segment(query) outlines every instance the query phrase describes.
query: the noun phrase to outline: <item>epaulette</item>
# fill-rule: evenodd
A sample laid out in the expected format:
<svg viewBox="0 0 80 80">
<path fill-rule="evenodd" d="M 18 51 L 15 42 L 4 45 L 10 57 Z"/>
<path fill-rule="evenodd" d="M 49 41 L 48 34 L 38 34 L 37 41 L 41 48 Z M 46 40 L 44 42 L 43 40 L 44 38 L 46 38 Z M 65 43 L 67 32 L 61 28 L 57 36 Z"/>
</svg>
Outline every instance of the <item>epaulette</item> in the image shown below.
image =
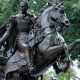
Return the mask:
<svg viewBox="0 0 80 80">
<path fill-rule="evenodd" d="M 11 15 L 9 19 L 9 21 L 15 21 L 16 20 L 16 16 Z"/>
</svg>

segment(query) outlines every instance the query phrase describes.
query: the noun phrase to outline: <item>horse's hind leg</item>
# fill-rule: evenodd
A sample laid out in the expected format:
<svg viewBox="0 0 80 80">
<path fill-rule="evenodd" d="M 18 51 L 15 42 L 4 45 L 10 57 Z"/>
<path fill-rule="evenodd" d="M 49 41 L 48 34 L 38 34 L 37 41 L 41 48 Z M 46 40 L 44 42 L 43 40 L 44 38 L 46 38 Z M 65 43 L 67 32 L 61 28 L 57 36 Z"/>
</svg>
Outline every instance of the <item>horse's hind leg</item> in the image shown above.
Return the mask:
<svg viewBox="0 0 80 80">
<path fill-rule="evenodd" d="M 6 80 L 22 80 L 19 78 L 19 74 L 16 70 L 15 72 L 11 72 L 7 73 L 6 78 Z"/>
<path fill-rule="evenodd" d="M 35 79 L 38 80 L 43 80 L 43 74 L 39 76 Z"/>
<path fill-rule="evenodd" d="M 53 69 L 54 68 L 56 73 L 59 74 L 61 71 L 62 73 L 62 70 L 58 68 L 57 64 L 55 62 L 53 65 Z"/>
<path fill-rule="evenodd" d="M 43 80 L 43 75 L 39 76 L 41 77 L 41 80 Z"/>
<path fill-rule="evenodd" d="M 13 73 L 11 72 L 9 73 L 7 73 L 6 78 L 6 80 L 13 80 Z"/>
</svg>

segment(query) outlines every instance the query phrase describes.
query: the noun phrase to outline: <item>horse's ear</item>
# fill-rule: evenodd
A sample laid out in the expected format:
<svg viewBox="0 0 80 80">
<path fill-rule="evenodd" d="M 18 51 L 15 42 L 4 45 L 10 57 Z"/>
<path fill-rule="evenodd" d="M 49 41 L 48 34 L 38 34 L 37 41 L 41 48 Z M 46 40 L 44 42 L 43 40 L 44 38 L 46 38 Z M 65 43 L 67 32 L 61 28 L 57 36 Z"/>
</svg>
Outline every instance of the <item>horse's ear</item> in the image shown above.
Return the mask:
<svg viewBox="0 0 80 80">
<path fill-rule="evenodd" d="M 55 4 L 58 5 L 59 4 L 56 0 Z"/>
<path fill-rule="evenodd" d="M 63 5 L 63 2 L 60 4 Z"/>
<path fill-rule="evenodd" d="M 59 4 L 58 6 L 59 8 L 62 4 L 63 6 L 63 2 Z"/>
<path fill-rule="evenodd" d="M 53 0 L 53 2 L 55 5 L 59 5 L 59 1 L 57 0 Z"/>
</svg>

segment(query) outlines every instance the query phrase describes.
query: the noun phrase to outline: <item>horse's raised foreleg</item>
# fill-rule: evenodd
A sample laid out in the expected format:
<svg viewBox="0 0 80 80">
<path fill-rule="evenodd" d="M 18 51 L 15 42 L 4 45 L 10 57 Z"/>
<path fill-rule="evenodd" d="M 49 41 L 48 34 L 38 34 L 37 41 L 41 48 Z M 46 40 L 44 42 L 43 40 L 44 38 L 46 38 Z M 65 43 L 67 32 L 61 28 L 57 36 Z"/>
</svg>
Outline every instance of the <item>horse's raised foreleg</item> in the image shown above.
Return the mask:
<svg viewBox="0 0 80 80">
<path fill-rule="evenodd" d="M 76 40 L 69 45 L 68 44 L 68 49 L 69 53 L 73 51 L 80 43 L 80 39 L 76 39 Z M 69 67 L 69 63 L 64 70 L 58 68 L 57 64 L 55 63 L 54 62 L 53 66 L 57 74 L 61 72 L 66 71 Z M 65 54 L 64 53 L 64 51 L 61 51 L 60 54 Z M 65 55 L 63 55 L 63 56 L 64 56 Z"/>
<path fill-rule="evenodd" d="M 73 51 L 79 44 L 80 46 L 80 39 L 77 39 L 69 45 L 68 46 L 69 53 Z"/>
<path fill-rule="evenodd" d="M 64 49 L 63 46 L 64 45 L 57 45 L 59 46 L 55 46 L 47 48 L 44 53 L 47 53 L 45 54 L 46 56 L 47 57 L 54 56 L 54 58 L 57 54 L 58 56 L 58 53 L 62 51 Z"/>
</svg>

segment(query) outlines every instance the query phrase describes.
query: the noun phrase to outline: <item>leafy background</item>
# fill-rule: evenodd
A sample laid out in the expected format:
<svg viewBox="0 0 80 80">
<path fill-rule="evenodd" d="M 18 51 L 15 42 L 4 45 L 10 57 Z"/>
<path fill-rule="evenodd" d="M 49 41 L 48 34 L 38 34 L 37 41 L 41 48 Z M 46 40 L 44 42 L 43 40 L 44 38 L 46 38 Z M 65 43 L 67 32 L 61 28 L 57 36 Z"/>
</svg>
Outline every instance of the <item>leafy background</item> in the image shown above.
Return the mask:
<svg viewBox="0 0 80 80">
<path fill-rule="evenodd" d="M 50 3 L 57 1 L 63 2 L 65 7 L 65 11 L 71 23 L 71 26 L 62 33 L 61 32 L 62 35 L 65 39 L 68 44 L 75 40 L 76 38 L 80 38 L 80 0 L 29 0 L 29 5 L 30 9 L 29 7 L 29 12 L 34 13 L 32 14 L 38 15 L 38 13 L 43 7 L 47 2 L 52 2 Z M 19 2 L 20 4 L 21 0 L 0 0 L 0 25 L 2 25 L 6 23 L 11 15 L 14 15 L 19 12 Z M 80 55 L 80 47 L 78 48 L 75 50 L 74 50 L 72 55 L 71 56 L 72 59 L 74 59 L 78 58 L 78 55 Z"/>
</svg>

